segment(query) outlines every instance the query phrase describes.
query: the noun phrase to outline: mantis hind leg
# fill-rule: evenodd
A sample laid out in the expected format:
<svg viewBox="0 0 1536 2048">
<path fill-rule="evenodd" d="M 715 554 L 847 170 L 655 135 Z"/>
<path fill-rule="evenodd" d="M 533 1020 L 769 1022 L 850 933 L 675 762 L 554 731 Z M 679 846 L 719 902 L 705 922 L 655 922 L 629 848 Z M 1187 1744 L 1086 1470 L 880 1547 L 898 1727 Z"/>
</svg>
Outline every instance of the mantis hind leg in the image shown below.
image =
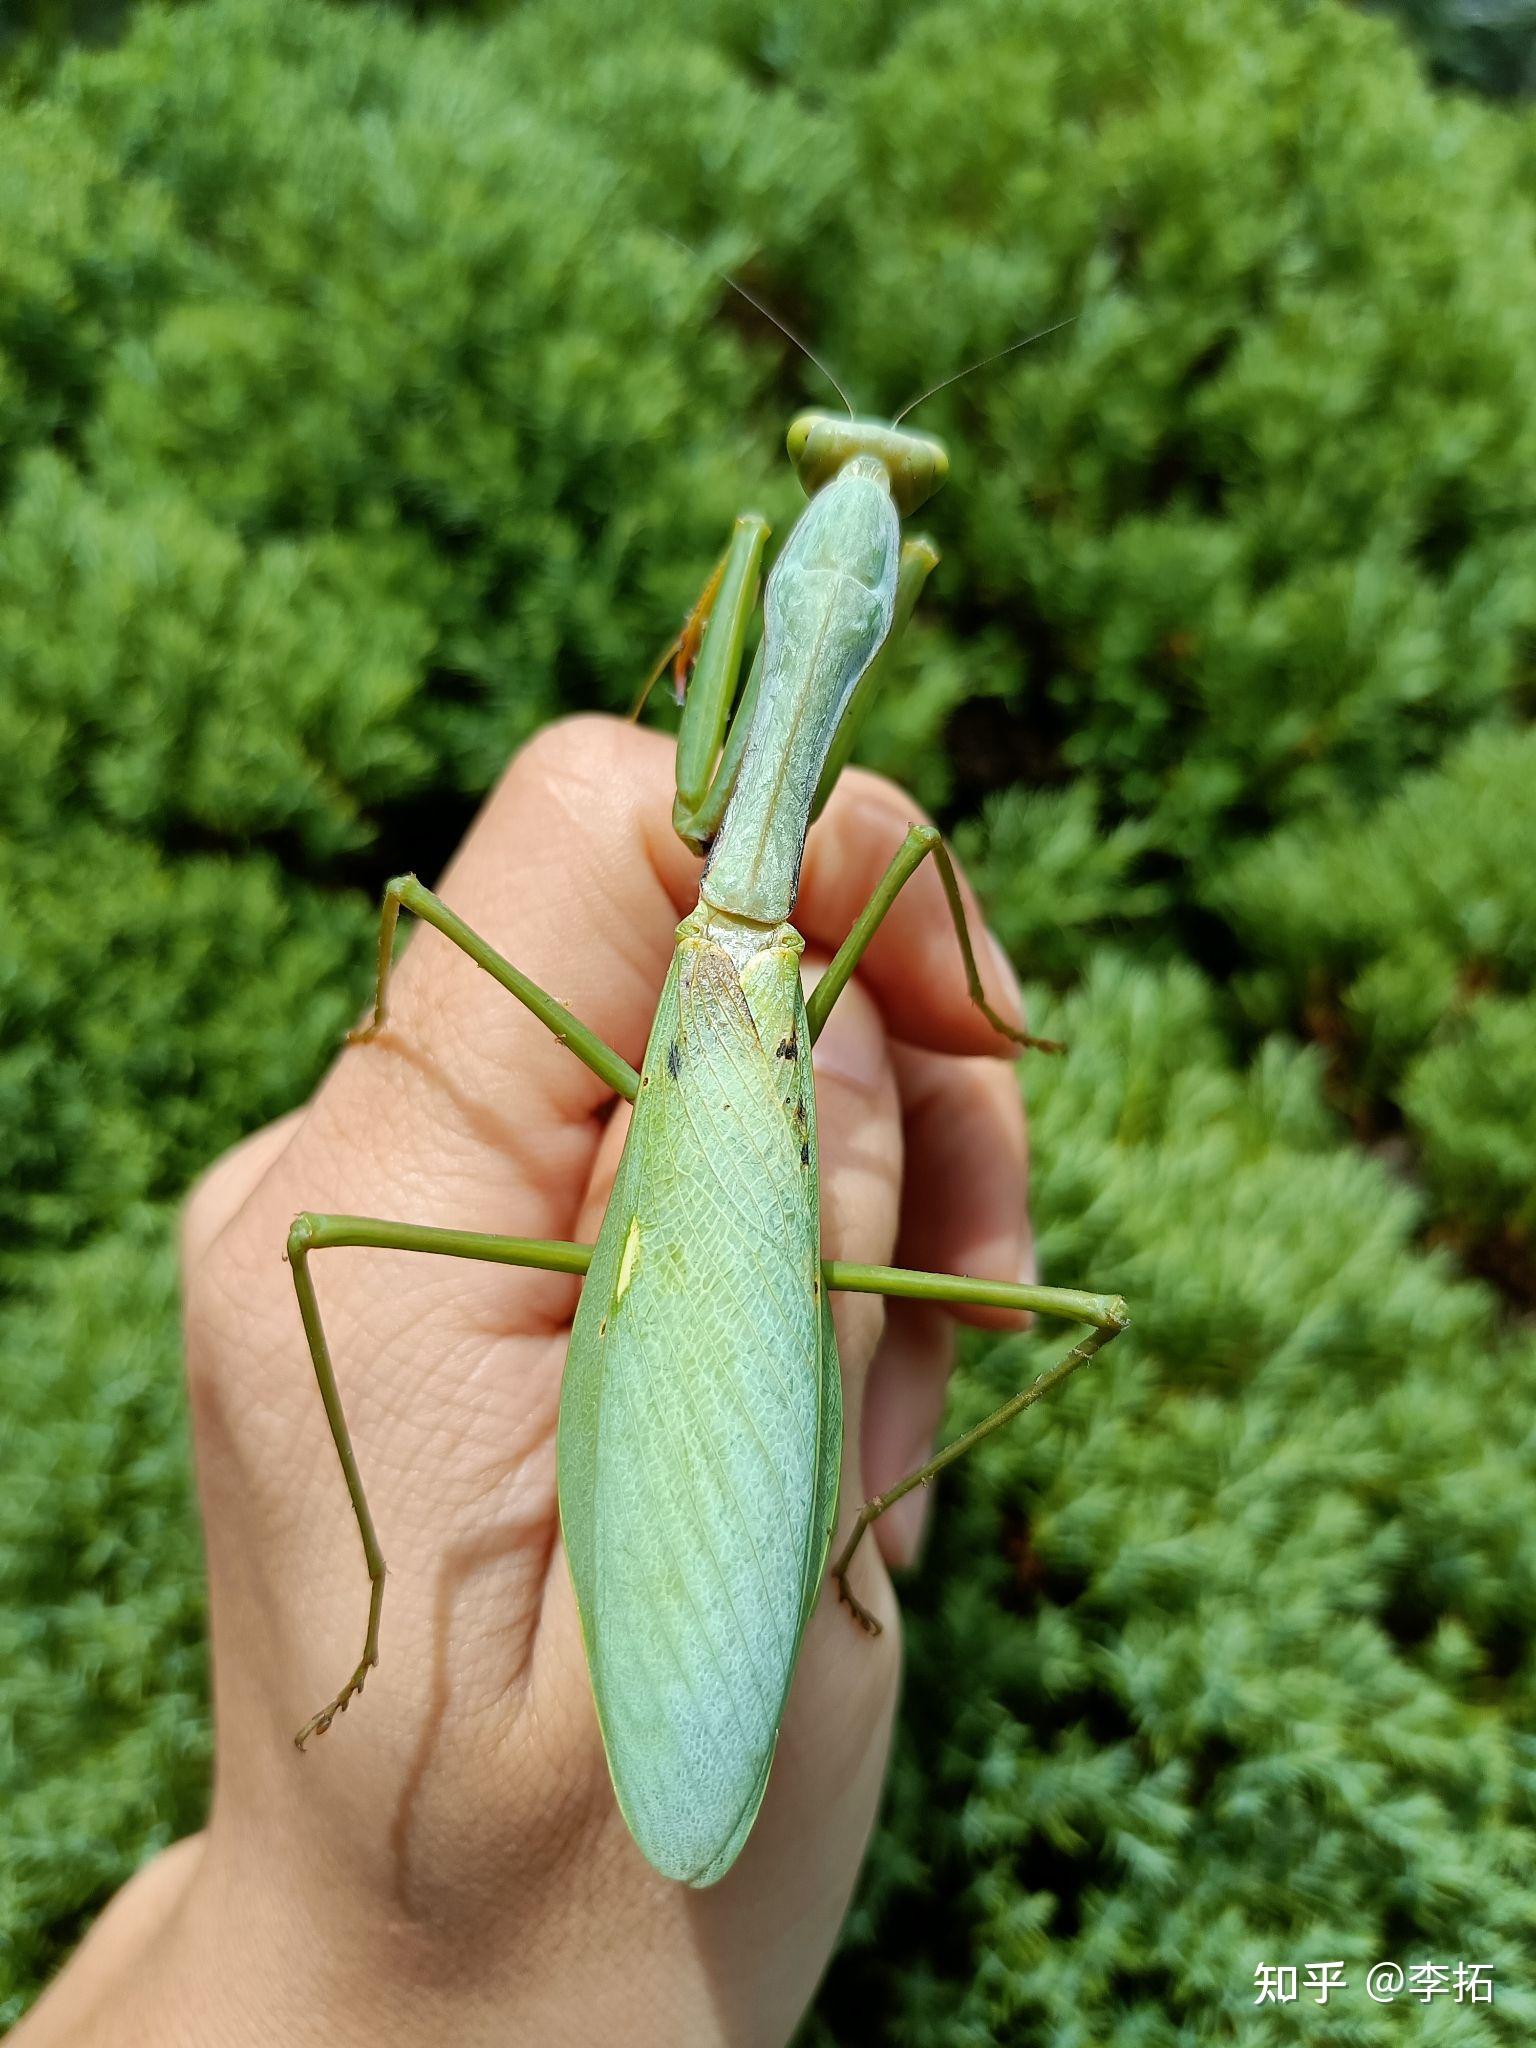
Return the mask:
<svg viewBox="0 0 1536 2048">
<path fill-rule="evenodd" d="M 1025 1048 L 1057 1053 L 1065 1049 L 1061 1042 L 1036 1037 L 1006 1022 L 989 1001 L 983 985 L 953 862 L 940 832 L 932 825 L 912 826 L 848 936 L 806 1002 L 811 1042 L 815 1041 L 878 928 L 908 880 L 926 858 L 932 857 L 938 870 L 958 939 L 970 998 L 994 1030 Z"/>
<path fill-rule="evenodd" d="M 848 1538 L 829 1569 L 839 1597 L 867 1632 L 878 1635 L 881 1624 L 854 1594 L 847 1580 L 850 1564 L 868 1528 L 901 1499 L 933 1479 L 972 1448 L 1060 1386 L 1124 1330 L 1130 1320 L 1122 1298 L 1056 1288 L 981 1282 L 958 1276 L 919 1273 L 899 1269 L 829 1265 L 824 1269 L 828 1289 L 879 1293 L 886 1296 L 1032 1311 L 1089 1324 L 1088 1333 L 1056 1364 L 912 1472 L 861 1507 Z"/>
<path fill-rule="evenodd" d="M 379 1636 L 386 1568 L 341 1401 L 309 1265 L 311 1251 L 339 1246 L 402 1249 L 575 1274 L 585 1273 L 592 1253 L 589 1246 L 461 1232 L 367 1218 L 302 1213 L 288 1232 L 287 1253 L 315 1375 L 361 1539 L 370 1583 L 369 1607 L 362 1656 L 344 1686 L 293 1738 L 301 1751 L 311 1736 L 326 1733 L 335 1718 L 363 1688 L 368 1673 L 379 1662 Z"/>
</svg>

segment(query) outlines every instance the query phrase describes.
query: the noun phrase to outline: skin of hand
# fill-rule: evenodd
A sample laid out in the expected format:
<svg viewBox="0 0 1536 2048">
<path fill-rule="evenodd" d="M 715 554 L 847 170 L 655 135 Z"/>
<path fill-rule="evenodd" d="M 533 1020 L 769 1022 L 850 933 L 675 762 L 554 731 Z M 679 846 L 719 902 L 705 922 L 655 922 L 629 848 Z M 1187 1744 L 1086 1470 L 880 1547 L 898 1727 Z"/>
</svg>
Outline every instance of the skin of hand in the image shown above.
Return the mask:
<svg viewBox="0 0 1536 2048">
<path fill-rule="evenodd" d="M 900 1626 L 885 1564 L 909 1562 L 920 1538 L 925 1489 L 875 1526 L 853 1566 L 853 1584 L 886 1626 L 871 1640 L 826 1587 L 808 1630 L 763 1808 L 740 1861 L 714 1889 L 693 1892 L 652 1873 L 624 1830 L 608 1780 L 558 1528 L 554 1427 L 576 1279 L 410 1254 L 334 1249 L 311 1261 L 353 1438 L 389 1568 L 379 1669 L 328 1734 L 297 1754 L 292 1734 L 346 1677 L 361 1647 L 368 1592 L 357 1535 L 306 1351 L 282 1246 L 297 1210 L 352 1212 L 520 1236 L 594 1238 L 629 1114 L 529 1013 L 438 934 L 418 929 L 392 983 L 389 1026 L 373 1043 L 344 1050 L 308 1105 L 216 1163 L 187 1203 L 184 1237 L 187 1367 L 210 1580 L 217 1769 L 208 1826 L 140 1871 L 15 2036 L 20 2048 L 67 2044 L 351 2044 L 781 2044 L 788 2039 L 826 1965 L 877 1810 L 899 1680 Z M 1030 1278 L 1023 1113 L 1009 1051 L 968 1001 L 954 932 L 930 862 L 904 890 L 816 1047 L 826 1257 Z M 473 927 L 638 1066 L 679 920 L 696 902 L 699 866 L 671 833 L 672 749 L 660 736 L 606 718 L 552 726 L 516 757 L 443 880 L 442 894 Z M 940 1416 L 954 1336 L 947 1312 L 860 1296 L 835 1300 L 848 1418 L 839 1538 L 861 1502 L 926 1457 Z M 796 917 L 813 963 L 830 957 L 918 813 L 894 785 L 850 770 L 810 840 Z M 1017 985 L 973 921 L 991 999 L 1018 1018 Z"/>
</svg>

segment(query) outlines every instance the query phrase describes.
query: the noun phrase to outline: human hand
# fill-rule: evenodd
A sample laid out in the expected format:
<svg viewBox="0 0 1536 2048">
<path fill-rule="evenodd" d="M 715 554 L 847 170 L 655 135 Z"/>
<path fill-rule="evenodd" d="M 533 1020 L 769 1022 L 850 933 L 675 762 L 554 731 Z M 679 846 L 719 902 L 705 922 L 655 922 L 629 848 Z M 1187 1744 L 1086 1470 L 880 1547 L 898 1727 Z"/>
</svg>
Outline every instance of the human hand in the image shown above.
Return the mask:
<svg viewBox="0 0 1536 2048">
<path fill-rule="evenodd" d="M 858 1589 L 887 1625 L 872 1641 L 826 1591 L 809 1627 L 762 1813 L 739 1862 L 716 1888 L 698 1893 L 658 1878 L 629 1840 L 608 1782 L 558 1530 L 554 1422 L 576 1280 L 405 1253 L 328 1251 L 312 1265 L 349 1421 L 389 1568 L 380 1665 L 345 1718 L 298 1756 L 291 1734 L 352 1667 L 368 1598 L 355 1529 L 311 1371 L 281 1246 L 301 1207 L 528 1236 L 594 1238 L 629 1114 L 531 1015 L 434 932 L 416 933 L 391 985 L 390 1025 L 374 1043 L 345 1051 L 308 1105 L 219 1161 L 189 1201 L 185 1233 L 188 1368 L 209 1562 L 217 1744 L 210 1826 L 139 1874 L 17 2037 L 22 2043 L 413 2043 L 783 2043 L 813 1992 L 843 1915 L 878 1803 L 900 1666 L 894 1597 L 873 1543 L 860 1552 Z M 969 1002 L 938 877 L 923 869 L 897 902 L 815 1050 L 826 1256 L 1018 1279 L 1029 1265 L 1021 1107 L 1007 1051 Z M 586 718 L 550 728 L 516 758 L 444 880 L 442 894 L 471 925 L 637 1065 L 678 922 L 697 899 L 698 864 L 671 834 L 672 749 L 656 734 Z M 841 1531 L 863 1501 L 923 1460 L 940 1415 L 953 1338 L 945 1311 L 861 1296 L 834 1301 L 848 1407 Z M 810 842 L 796 917 L 814 961 L 844 937 L 916 812 L 892 785 L 849 771 Z M 922 1495 L 911 1496 L 873 1531 L 886 1561 L 908 1560 L 919 1537 Z M 1018 1007 L 983 957 L 994 1001 Z"/>
</svg>

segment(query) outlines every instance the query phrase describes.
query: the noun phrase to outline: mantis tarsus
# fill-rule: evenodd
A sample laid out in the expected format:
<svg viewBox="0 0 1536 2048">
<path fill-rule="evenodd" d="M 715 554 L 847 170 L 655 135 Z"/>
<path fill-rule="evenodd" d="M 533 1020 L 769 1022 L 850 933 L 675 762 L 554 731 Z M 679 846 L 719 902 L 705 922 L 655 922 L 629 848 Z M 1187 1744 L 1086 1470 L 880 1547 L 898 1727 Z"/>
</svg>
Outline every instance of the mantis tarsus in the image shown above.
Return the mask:
<svg viewBox="0 0 1536 2048">
<path fill-rule="evenodd" d="M 384 900 L 373 1021 L 353 1038 L 368 1040 L 384 1024 L 396 921 L 405 908 L 468 953 L 634 1108 L 614 1187 L 594 1246 L 504 1238 L 364 1218 L 301 1214 L 287 1247 L 312 1360 L 362 1538 L 372 1588 L 363 1655 L 344 1688 L 295 1739 L 326 1731 L 377 1663 L 385 1566 L 343 1413 L 310 1273 L 311 1252 L 339 1245 L 403 1249 L 584 1275 L 561 1393 L 558 1456 L 561 1524 L 610 1773 L 623 1815 L 647 1859 L 667 1876 L 702 1886 L 721 1878 L 742 1848 L 762 1798 L 804 1628 L 826 1574 L 836 1516 L 843 1427 L 841 1382 L 827 1295 L 840 1290 L 1024 1310 L 1086 1324 L 1088 1333 L 1055 1367 L 858 1514 L 830 1572 L 841 1598 L 866 1629 L 877 1627 L 848 1582 L 862 1534 L 891 1505 L 1085 1364 L 1127 1324 L 1119 1296 L 822 1262 L 812 1047 L 889 906 L 924 858 L 938 865 L 972 998 L 996 1029 L 1028 1045 L 987 1003 L 953 866 L 935 828 L 914 826 L 827 972 L 805 998 L 793 911 L 806 832 L 849 757 L 860 722 L 937 554 L 925 540 L 901 541 L 900 523 L 944 481 L 948 461 L 940 442 L 880 422 L 807 412 L 789 429 L 788 451 L 809 498 L 766 583 L 762 642 L 744 688 L 739 683 L 768 527 L 746 516 L 685 631 L 678 673 L 692 663 L 677 746 L 675 829 L 706 860 L 697 907 L 682 923 L 639 1073 L 408 875 L 389 883 Z"/>
</svg>

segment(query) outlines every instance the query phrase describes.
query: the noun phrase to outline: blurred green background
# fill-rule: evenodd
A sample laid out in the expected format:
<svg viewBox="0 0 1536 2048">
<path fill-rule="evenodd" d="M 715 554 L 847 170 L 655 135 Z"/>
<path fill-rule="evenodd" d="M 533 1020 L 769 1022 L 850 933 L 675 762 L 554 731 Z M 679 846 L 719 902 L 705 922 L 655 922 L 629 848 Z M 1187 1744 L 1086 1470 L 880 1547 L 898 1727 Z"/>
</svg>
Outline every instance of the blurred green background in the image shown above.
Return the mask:
<svg viewBox="0 0 1536 2048">
<path fill-rule="evenodd" d="M 376 889 L 399 866 L 434 873 L 510 749 L 563 709 L 624 705 L 748 501 L 782 524 L 796 504 L 781 433 L 815 374 L 664 232 L 739 270 L 877 408 L 1069 311 L 1071 329 L 924 409 L 953 452 L 955 480 L 924 517 L 946 554 L 863 756 L 908 780 L 953 831 L 1067 1061 L 1028 1067 L 1044 1277 L 1123 1288 L 1137 1324 L 1107 1365 L 947 1479 L 927 1566 L 911 1587 L 911 1676 L 885 1821 L 809 2044 L 1515 2043 L 1536 2024 L 1536 676 L 1536 126 L 1531 9 L 1405 5 L 1407 25 L 1325 0 L 534 1 L 432 18 L 303 0 L 231 0 L 100 12 L 36 0 L 8 45 L 0 159 L 0 1094 L 5 1471 L 0 1504 L 0 2019 L 14 2017 L 136 1862 L 201 1819 L 209 1774 L 199 1553 L 188 1480 L 169 1234 L 179 1192 L 220 1147 L 304 1097 L 367 990 Z M 1360 1985 L 1374 1960 L 1490 1965 L 1496 2003 L 1371 2004 Z M 970 1420 L 1052 1353 L 1017 1339 L 972 1345 L 952 1418 Z M 1329 2005 L 1254 2006 L 1256 1965 L 1342 1958 L 1353 1988 Z"/>
</svg>

